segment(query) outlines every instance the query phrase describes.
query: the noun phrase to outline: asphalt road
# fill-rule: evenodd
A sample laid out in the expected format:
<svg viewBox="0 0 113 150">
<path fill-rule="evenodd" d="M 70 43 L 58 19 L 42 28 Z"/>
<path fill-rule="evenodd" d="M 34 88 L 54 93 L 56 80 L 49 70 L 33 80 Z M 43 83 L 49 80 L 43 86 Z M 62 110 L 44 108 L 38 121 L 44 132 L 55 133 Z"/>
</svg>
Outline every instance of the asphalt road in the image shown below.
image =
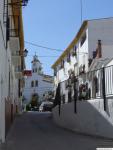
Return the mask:
<svg viewBox="0 0 113 150">
<path fill-rule="evenodd" d="M 111 141 L 103 139 L 99 139 L 92 137 L 78 134 L 64 129 L 57 126 L 55 125 L 53 121 L 50 113 L 43 113 L 33 112 L 29 112 L 22 115 L 18 116 L 17 116 L 9 133 L 7 137 L 6 143 L 3 145 L 2 146 L 1 150 L 94 150 L 98 147 L 113 147 L 113 141 Z"/>
</svg>

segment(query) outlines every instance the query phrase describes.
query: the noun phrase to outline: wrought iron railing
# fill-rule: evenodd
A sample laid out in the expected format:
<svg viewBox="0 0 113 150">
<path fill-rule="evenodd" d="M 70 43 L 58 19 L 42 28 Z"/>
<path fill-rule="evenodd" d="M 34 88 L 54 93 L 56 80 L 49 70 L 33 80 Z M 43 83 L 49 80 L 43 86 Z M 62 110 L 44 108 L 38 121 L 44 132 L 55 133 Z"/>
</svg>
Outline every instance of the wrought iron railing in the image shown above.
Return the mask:
<svg viewBox="0 0 113 150">
<path fill-rule="evenodd" d="M 12 8 L 16 9 L 20 9 L 20 7 L 25 6 L 26 6 L 29 0 L 11 0 L 9 3 L 9 0 L 4 0 L 4 4 L 3 15 L 3 22 L 6 27 L 6 48 L 7 46 L 7 42 L 9 41 L 10 37 L 18 37 L 19 35 L 19 29 L 20 25 L 19 22 L 20 24 L 19 14 L 17 15 L 18 14 L 13 14 L 13 15 L 11 14 L 15 11 L 11 11 L 14 9 Z"/>
<path fill-rule="evenodd" d="M 61 91 L 61 96 L 63 96 L 67 91 L 72 93 L 73 90 L 77 92 L 77 100 L 85 100 L 98 99 L 102 99 L 106 97 L 106 98 L 113 97 L 113 66 L 110 66 L 106 67 L 91 71 L 88 72 L 75 77 L 74 75 L 72 78 L 70 78 L 60 83 Z M 68 98 L 68 102 L 72 101 L 74 96 L 75 95 L 71 94 L 71 100 L 69 99 L 69 95 Z M 76 81 L 75 79 L 76 77 Z"/>
</svg>

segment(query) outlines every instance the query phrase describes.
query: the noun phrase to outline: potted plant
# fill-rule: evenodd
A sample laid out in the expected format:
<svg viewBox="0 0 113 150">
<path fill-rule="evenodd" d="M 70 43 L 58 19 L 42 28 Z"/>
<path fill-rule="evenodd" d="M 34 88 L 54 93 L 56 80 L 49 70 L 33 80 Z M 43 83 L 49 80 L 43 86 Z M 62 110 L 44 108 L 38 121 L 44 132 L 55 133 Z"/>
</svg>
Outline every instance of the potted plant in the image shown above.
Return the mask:
<svg viewBox="0 0 113 150">
<path fill-rule="evenodd" d="M 76 57 L 77 55 L 76 51 L 73 51 L 72 54 L 73 57 Z"/>
</svg>

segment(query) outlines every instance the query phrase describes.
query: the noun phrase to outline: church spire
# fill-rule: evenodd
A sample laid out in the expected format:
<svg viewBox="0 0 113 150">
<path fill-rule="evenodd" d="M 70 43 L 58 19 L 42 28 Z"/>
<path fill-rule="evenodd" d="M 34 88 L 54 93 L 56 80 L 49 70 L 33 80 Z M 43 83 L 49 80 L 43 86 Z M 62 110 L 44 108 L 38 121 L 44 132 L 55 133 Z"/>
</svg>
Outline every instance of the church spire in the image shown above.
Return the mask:
<svg viewBox="0 0 113 150">
<path fill-rule="evenodd" d="M 32 72 L 35 73 L 42 74 L 42 65 L 38 58 L 37 54 L 36 56 L 36 51 L 35 54 L 33 57 L 33 61 L 31 62 L 32 64 Z"/>
</svg>

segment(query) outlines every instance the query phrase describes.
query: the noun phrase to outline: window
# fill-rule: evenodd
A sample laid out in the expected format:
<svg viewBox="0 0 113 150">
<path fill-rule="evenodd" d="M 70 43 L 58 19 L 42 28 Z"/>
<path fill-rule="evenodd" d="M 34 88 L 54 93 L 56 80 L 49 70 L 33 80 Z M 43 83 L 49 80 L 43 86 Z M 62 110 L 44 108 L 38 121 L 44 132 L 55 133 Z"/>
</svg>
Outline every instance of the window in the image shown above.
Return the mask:
<svg viewBox="0 0 113 150">
<path fill-rule="evenodd" d="M 64 68 L 64 60 L 62 60 L 61 63 L 61 68 Z"/>
<path fill-rule="evenodd" d="M 86 39 L 86 31 L 82 37 L 81 36 L 81 41 L 80 45 L 82 46 L 84 43 Z"/>
<path fill-rule="evenodd" d="M 75 51 L 77 50 L 77 46 L 75 45 L 73 48 L 74 52 Z"/>
<path fill-rule="evenodd" d="M 37 72 L 37 68 L 35 68 L 35 72 Z"/>
<path fill-rule="evenodd" d="M 57 69 L 55 67 L 54 72 L 54 76 L 58 75 L 57 74 Z"/>
<path fill-rule="evenodd" d="M 38 80 L 35 81 L 35 86 L 38 87 Z"/>
<path fill-rule="evenodd" d="M 31 82 L 31 87 L 34 87 L 34 81 Z"/>
<path fill-rule="evenodd" d="M 43 70 L 42 69 L 41 65 L 39 68 L 39 71 Z"/>
<path fill-rule="evenodd" d="M 96 58 L 97 53 L 95 52 L 97 51 L 93 51 L 93 59 Z"/>
<path fill-rule="evenodd" d="M 68 62 L 72 61 L 70 59 L 70 52 L 67 57 L 67 62 Z"/>
<path fill-rule="evenodd" d="M 76 56 L 77 54 L 76 50 L 77 52 L 77 46 L 76 45 L 73 47 L 72 56 Z"/>
</svg>

